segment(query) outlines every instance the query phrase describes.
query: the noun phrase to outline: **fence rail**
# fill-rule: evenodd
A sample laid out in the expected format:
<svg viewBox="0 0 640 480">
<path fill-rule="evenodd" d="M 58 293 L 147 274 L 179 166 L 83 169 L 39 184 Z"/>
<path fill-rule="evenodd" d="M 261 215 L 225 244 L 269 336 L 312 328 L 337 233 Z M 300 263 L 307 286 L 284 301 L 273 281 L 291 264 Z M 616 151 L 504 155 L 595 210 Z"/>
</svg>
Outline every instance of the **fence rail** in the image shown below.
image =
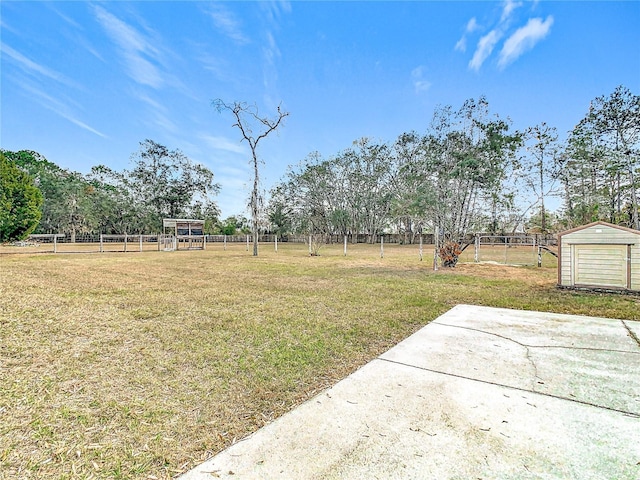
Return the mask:
<svg viewBox="0 0 640 480">
<path fill-rule="evenodd" d="M 227 244 L 244 245 L 248 252 L 253 239 L 252 235 L 181 235 L 177 236 L 157 234 L 117 234 L 77 235 L 73 243 L 70 235 L 58 234 L 32 234 L 26 242 L 18 242 L 11 246 L 3 246 L 0 253 L 87 253 L 165 251 L 206 249 L 207 245 L 222 244 L 226 251 Z M 472 248 L 464 248 L 459 258 L 459 262 L 486 262 L 521 265 L 540 265 L 543 256 L 550 257 L 558 247 L 555 235 L 531 235 L 521 234 L 501 236 L 481 233 L 466 238 L 463 244 Z M 365 244 L 370 243 L 370 238 L 365 235 L 289 235 L 281 238 L 273 234 L 264 234 L 259 236 L 259 243 L 264 246 L 271 243 L 278 252 L 278 243 L 303 244 L 308 246 L 310 255 L 323 246 L 339 245 L 347 256 L 348 245 Z M 380 256 L 384 257 L 384 245 L 419 245 L 419 254 L 422 261 L 424 251 L 423 247 L 430 249 L 434 242 L 434 234 L 418 235 L 413 242 L 405 242 L 407 237 L 403 234 L 385 234 L 377 236 L 376 244 L 380 246 Z M 437 252 L 433 250 L 435 259 Z"/>
<path fill-rule="evenodd" d="M 553 255 L 553 249 L 557 244 L 557 237 L 550 235 L 493 235 L 477 234 L 469 245 L 473 245 L 473 249 L 468 247 L 461 256 L 460 261 L 479 263 L 487 262 L 512 265 L 542 265 L 542 246 Z"/>
<path fill-rule="evenodd" d="M 36 241 L 40 243 L 53 243 L 53 236 L 55 235 L 57 243 L 99 243 L 100 238 L 115 237 L 120 238 L 125 235 L 129 238 L 137 238 L 141 235 L 146 238 L 158 238 L 160 233 L 103 234 L 97 233 L 87 233 L 77 234 L 73 236 L 69 233 L 50 233 L 46 234 L 30 234 L 28 241 Z M 416 234 L 390 233 L 372 235 L 368 234 L 346 234 L 349 243 L 353 244 L 366 243 L 378 243 L 382 240 L 387 244 L 419 244 L 421 236 L 424 244 L 434 244 L 434 233 L 428 233 Z M 467 236 L 462 243 L 472 243 L 477 235 L 489 239 L 494 238 L 493 243 L 502 243 L 501 238 L 509 238 L 511 243 L 523 243 L 523 238 L 530 242 L 532 238 L 537 239 L 536 243 L 546 245 L 556 243 L 556 235 L 550 234 L 534 234 L 518 233 L 502 235 L 498 235 L 485 232 L 478 232 Z M 248 237 L 252 242 L 252 235 L 241 234 L 239 235 L 205 235 L 207 243 L 246 243 Z M 308 234 L 290 234 L 278 237 L 278 242 L 291 243 L 308 243 Z M 326 244 L 342 244 L 345 234 L 326 234 L 322 236 Z M 275 241 L 276 234 L 259 234 L 259 243 L 271 243 Z"/>
</svg>

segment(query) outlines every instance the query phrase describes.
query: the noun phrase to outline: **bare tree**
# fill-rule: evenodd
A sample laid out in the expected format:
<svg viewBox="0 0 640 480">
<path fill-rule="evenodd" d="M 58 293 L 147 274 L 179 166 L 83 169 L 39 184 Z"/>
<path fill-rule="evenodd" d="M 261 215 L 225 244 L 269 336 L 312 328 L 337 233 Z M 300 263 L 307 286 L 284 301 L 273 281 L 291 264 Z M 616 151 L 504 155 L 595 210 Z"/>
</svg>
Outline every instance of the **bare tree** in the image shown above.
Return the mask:
<svg viewBox="0 0 640 480">
<path fill-rule="evenodd" d="M 547 233 L 547 212 L 545 202 L 546 197 L 556 195 L 556 183 L 561 173 L 561 166 L 560 148 L 556 129 L 544 123 L 529 128 L 524 132 L 526 150 L 528 154 L 522 159 L 521 168 L 519 174 L 527 190 L 531 192 L 535 198 L 530 207 L 539 206 L 541 221 L 540 228 L 543 233 Z"/>
<path fill-rule="evenodd" d="M 243 138 L 248 144 L 250 148 L 252 156 L 251 163 L 253 167 L 253 187 L 250 200 L 250 206 L 252 215 L 253 227 L 253 255 L 258 256 L 258 229 L 260 209 L 259 176 L 259 164 L 257 152 L 257 148 L 260 141 L 278 128 L 285 117 L 289 115 L 289 112 L 282 111 L 281 106 L 277 106 L 277 115 L 272 118 L 260 116 L 256 105 L 243 102 L 237 102 L 227 103 L 220 99 L 216 99 L 212 103 L 215 108 L 220 112 L 227 110 L 232 113 L 236 121 L 233 126 L 239 129 Z M 253 132 L 254 128 L 259 128 L 258 134 Z"/>
</svg>

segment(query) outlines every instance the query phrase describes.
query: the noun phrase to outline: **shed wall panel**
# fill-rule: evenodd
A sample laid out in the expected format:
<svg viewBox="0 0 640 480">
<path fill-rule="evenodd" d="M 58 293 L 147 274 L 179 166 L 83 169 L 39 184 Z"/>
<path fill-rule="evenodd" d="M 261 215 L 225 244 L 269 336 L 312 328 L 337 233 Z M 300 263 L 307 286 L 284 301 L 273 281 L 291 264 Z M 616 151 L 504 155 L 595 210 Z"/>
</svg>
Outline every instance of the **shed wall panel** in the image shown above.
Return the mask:
<svg viewBox="0 0 640 480">
<path fill-rule="evenodd" d="M 640 291 L 640 245 L 636 245 L 631 247 L 631 289 L 633 290 Z"/>
<path fill-rule="evenodd" d="M 572 255 L 572 251 L 569 244 L 563 239 L 562 240 L 560 246 L 561 255 L 559 268 L 561 269 L 560 276 L 560 284 L 566 286 L 572 286 L 571 275 Z"/>
<path fill-rule="evenodd" d="M 575 245 L 574 282 L 575 285 L 582 285 L 607 286 L 623 288 L 627 288 L 627 245 Z"/>
</svg>

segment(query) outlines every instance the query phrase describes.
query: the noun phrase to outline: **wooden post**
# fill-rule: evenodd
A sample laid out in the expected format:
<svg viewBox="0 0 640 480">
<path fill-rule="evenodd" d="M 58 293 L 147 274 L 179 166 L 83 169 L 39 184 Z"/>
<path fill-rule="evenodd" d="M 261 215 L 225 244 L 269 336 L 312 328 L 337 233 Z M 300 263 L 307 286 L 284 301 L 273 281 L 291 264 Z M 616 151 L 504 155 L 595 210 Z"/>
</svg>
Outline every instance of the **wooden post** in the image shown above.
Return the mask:
<svg viewBox="0 0 640 480">
<path fill-rule="evenodd" d="M 104 249 L 103 251 L 103 235 L 101 232 L 100 237 L 100 253 L 103 253 Z"/>
<path fill-rule="evenodd" d="M 380 258 L 384 258 L 384 235 L 381 235 L 381 245 Z"/>
<path fill-rule="evenodd" d="M 477 233 L 475 237 L 474 248 L 474 261 L 475 263 L 479 263 L 479 255 L 480 241 L 480 237 Z"/>
<path fill-rule="evenodd" d="M 225 233 L 223 243 L 223 250 L 226 251 L 227 243 L 227 236 Z"/>
<path fill-rule="evenodd" d="M 247 235 L 246 238 L 246 251 L 249 251 L 249 235 Z"/>
<path fill-rule="evenodd" d="M 344 252 L 344 256 L 347 256 L 347 235 L 345 235 L 344 238 L 344 246 L 343 250 Z"/>
<path fill-rule="evenodd" d="M 127 235 L 125 232 L 124 237 L 124 252 L 128 251 L 127 250 Z"/>
<path fill-rule="evenodd" d="M 275 243 L 275 251 L 277 254 L 278 250 L 278 240 L 277 233 L 274 237 Z"/>
<path fill-rule="evenodd" d="M 309 251 L 310 256 L 312 253 L 312 236 L 310 233 L 309 238 L 309 245 L 308 243 Z"/>
<path fill-rule="evenodd" d="M 438 257 L 439 235 L 439 226 L 435 225 L 434 246 L 434 251 L 433 266 L 433 270 L 436 271 L 438 270 L 438 266 L 437 261 Z"/>
<path fill-rule="evenodd" d="M 142 234 L 140 234 L 139 239 L 139 251 L 142 252 L 143 250 L 143 238 Z"/>
<path fill-rule="evenodd" d="M 53 240 L 54 248 L 54 253 L 57 253 L 57 234 L 54 234 L 54 242 Z"/>
<path fill-rule="evenodd" d="M 419 249 L 419 256 L 421 263 L 423 260 L 423 238 L 422 234 L 420 234 Z"/>
<path fill-rule="evenodd" d="M 206 250 L 206 235 L 203 234 L 203 250 Z"/>
<path fill-rule="evenodd" d="M 542 267 L 542 249 L 540 245 L 541 244 L 538 244 L 537 251 L 537 265 L 538 267 Z"/>
</svg>

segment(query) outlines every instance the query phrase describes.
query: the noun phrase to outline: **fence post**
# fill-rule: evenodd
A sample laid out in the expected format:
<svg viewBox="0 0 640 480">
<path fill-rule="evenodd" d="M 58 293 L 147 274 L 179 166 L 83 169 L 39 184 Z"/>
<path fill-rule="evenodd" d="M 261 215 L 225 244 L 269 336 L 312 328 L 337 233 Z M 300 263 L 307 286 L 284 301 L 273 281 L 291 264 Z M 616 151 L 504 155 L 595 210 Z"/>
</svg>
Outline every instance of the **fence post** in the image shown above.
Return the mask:
<svg viewBox="0 0 640 480">
<path fill-rule="evenodd" d="M 125 232 L 124 237 L 124 252 L 128 251 L 127 250 L 127 235 Z"/>
<path fill-rule="evenodd" d="M 504 241 L 505 248 L 504 251 L 504 264 L 506 265 L 508 264 L 507 259 L 508 261 L 508 257 L 507 252 L 508 252 L 507 248 L 508 244 L 507 242 L 507 238 L 505 238 Z"/>
<path fill-rule="evenodd" d="M 382 235 L 381 238 L 381 245 L 380 258 L 384 258 L 384 235 Z"/>
<path fill-rule="evenodd" d="M 422 234 L 420 234 L 419 249 L 419 255 L 420 261 L 423 261 L 423 238 Z"/>
<path fill-rule="evenodd" d="M 143 250 L 143 236 L 144 235 L 140 234 L 139 239 L 139 251 L 142 252 Z"/>
<path fill-rule="evenodd" d="M 308 243 L 309 251 L 310 256 L 312 253 L 312 236 L 310 233 L 309 238 L 309 245 Z"/>
<path fill-rule="evenodd" d="M 480 242 L 480 238 L 479 234 L 476 234 L 475 238 L 474 247 L 474 262 L 477 263 L 479 262 L 479 254 Z"/>
<path fill-rule="evenodd" d="M 344 256 L 347 256 L 347 235 L 344 235 L 344 246 L 343 248 Z"/>
<path fill-rule="evenodd" d="M 275 251 L 277 254 L 278 250 L 278 239 L 277 235 L 278 234 L 274 235 L 275 245 Z"/>
<path fill-rule="evenodd" d="M 223 241 L 223 250 L 226 251 L 227 243 L 227 236 L 225 233 Z"/>
<path fill-rule="evenodd" d="M 54 253 L 57 253 L 57 234 L 54 234 Z"/>
<path fill-rule="evenodd" d="M 246 238 L 246 250 L 248 253 L 249 249 L 249 235 L 247 235 Z"/>
<path fill-rule="evenodd" d="M 439 236 L 440 238 L 439 230 L 439 226 L 435 224 L 434 247 L 433 268 L 434 272 L 438 270 L 438 266 L 437 262 L 438 258 Z"/>
<path fill-rule="evenodd" d="M 101 232 L 100 237 L 100 253 L 103 253 L 103 235 Z"/>
<path fill-rule="evenodd" d="M 540 244 L 538 244 L 537 251 L 537 265 L 538 267 L 542 267 L 542 250 Z"/>
</svg>

